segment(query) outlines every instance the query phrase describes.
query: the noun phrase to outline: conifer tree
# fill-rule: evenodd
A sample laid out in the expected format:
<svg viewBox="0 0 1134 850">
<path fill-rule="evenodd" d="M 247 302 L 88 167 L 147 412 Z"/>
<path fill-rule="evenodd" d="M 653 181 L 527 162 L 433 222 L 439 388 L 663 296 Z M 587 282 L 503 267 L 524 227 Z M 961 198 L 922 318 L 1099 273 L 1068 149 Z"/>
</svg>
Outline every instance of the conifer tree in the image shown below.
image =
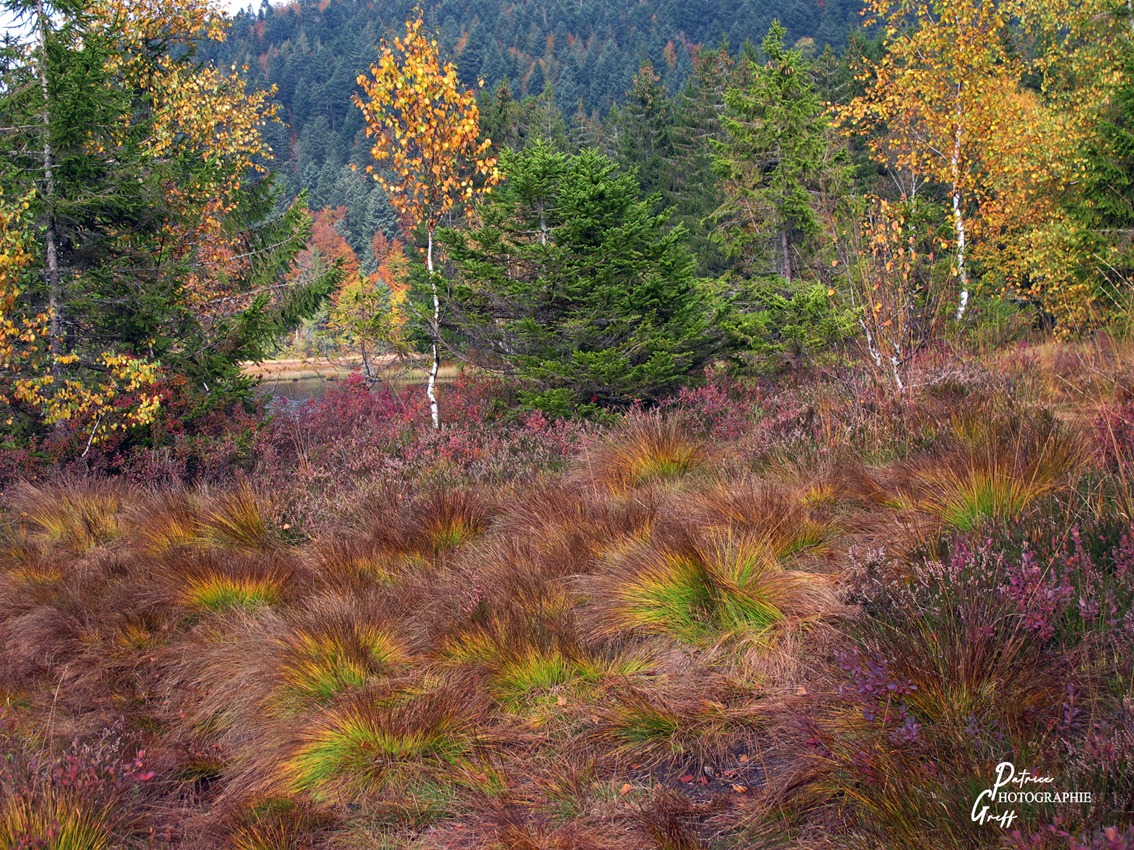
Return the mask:
<svg viewBox="0 0 1134 850">
<path fill-rule="evenodd" d="M 749 273 L 777 273 L 790 284 L 807 258 L 811 242 L 821 229 L 817 211 L 824 181 L 830 176 L 829 137 L 822 104 L 809 75 L 809 67 L 799 50 L 784 47 L 785 28 L 776 20 L 762 43 L 764 65 L 750 64 L 751 82 L 743 89 L 731 89 L 726 93 L 725 139 L 719 143 L 714 166 L 721 177 L 725 199 L 712 218 L 720 226 L 719 237 L 727 252 L 741 259 L 741 267 Z"/>
<path fill-rule="evenodd" d="M 6 48 L 4 81 L 0 92 L 0 186 L 6 197 L 22 200 L 30 254 L 7 312 L 18 321 L 43 319 L 43 334 L 25 335 L 17 371 L 9 361 L 0 368 L 0 391 L 31 430 L 45 426 L 89 428 L 88 444 L 109 429 L 151 421 L 158 408 L 152 385 L 162 376 L 181 376 L 207 406 L 246 389 L 236 363 L 261 356 L 277 331 L 329 290 L 330 280 L 316 280 L 302 293 L 279 286 L 289 259 L 303 246 L 306 221 L 301 205 L 277 214 L 265 163 L 268 153 L 259 129 L 273 114 L 265 92 L 248 92 L 239 76 L 194 59 L 198 42 L 223 36 L 224 20 L 203 0 L 184 0 L 160 6 L 105 0 L 5 0 L 0 7 L 25 22 L 21 38 Z"/>
<path fill-rule="evenodd" d="M 537 140 L 522 152 L 505 152 L 502 162 L 508 180 L 482 205 L 480 226 L 468 232 L 446 230 L 441 236 L 459 273 L 454 330 L 472 359 L 484 366 L 501 369 L 520 379 L 526 404 L 561 414 L 659 399 L 697 372 L 713 354 L 719 341 L 711 328 L 710 307 L 695 285 L 692 255 L 685 246 L 683 229 L 667 230 L 667 215 L 652 215 L 633 174 L 619 171 L 610 159 L 591 149 L 570 156 L 543 140 Z"/>
</svg>

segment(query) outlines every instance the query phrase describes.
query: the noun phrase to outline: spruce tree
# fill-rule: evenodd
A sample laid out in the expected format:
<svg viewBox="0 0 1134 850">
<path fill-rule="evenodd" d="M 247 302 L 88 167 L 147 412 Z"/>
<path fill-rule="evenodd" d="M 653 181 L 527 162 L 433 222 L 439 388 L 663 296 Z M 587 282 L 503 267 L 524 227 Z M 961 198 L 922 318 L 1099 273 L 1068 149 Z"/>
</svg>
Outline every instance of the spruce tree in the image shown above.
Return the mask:
<svg viewBox="0 0 1134 850">
<path fill-rule="evenodd" d="M 503 370 L 519 379 L 526 404 L 558 414 L 584 412 L 600 407 L 616 408 L 659 399 L 698 372 L 717 349 L 717 339 L 711 331 L 711 307 L 698 291 L 683 228 L 667 229 L 667 214 L 652 214 L 632 172 L 620 172 L 610 159 L 591 149 L 570 156 L 540 138 L 520 152 L 505 152 L 502 163 L 508 180 L 484 204 L 481 226 L 467 232 L 448 231 L 441 237 L 458 271 L 453 330 L 458 344 L 480 365 Z"/>
<path fill-rule="evenodd" d="M 726 92 L 725 139 L 718 143 L 714 166 L 722 179 L 726 199 L 712 216 L 720 228 L 718 237 L 728 253 L 741 259 L 743 268 L 752 273 L 777 273 L 790 284 L 820 228 L 817 198 L 830 171 L 827 161 L 829 136 L 822 103 L 809 75 L 809 65 L 799 50 L 785 48 L 786 29 L 776 20 L 762 43 L 763 64 L 750 63 L 750 85 Z"/>
</svg>

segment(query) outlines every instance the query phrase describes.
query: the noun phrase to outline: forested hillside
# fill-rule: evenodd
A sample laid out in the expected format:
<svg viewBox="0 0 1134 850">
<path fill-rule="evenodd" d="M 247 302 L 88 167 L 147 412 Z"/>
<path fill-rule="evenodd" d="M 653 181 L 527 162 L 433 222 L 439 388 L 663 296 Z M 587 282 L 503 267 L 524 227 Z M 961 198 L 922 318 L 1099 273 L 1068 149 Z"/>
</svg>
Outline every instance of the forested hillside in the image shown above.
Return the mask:
<svg viewBox="0 0 1134 850">
<path fill-rule="evenodd" d="M 463 82 L 472 87 L 481 79 L 490 95 L 504 82 L 517 104 L 530 97 L 525 124 L 537 122 L 552 130 L 573 128 L 578 139 L 587 142 L 586 125 L 604 122 L 613 105 L 627 100 L 640 65 L 649 62 L 668 91 L 675 94 L 688 79 L 702 50 L 730 44 L 734 53 L 746 42 L 759 42 L 774 17 L 784 22 L 790 43 L 802 39 L 805 48 L 819 50 L 827 44 L 841 45 L 859 20 L 860 4 L 851 0 L 712 0 L 698 3 L 664 2 L 519 2 L 442 0 L 426 8 L 426 22 L 438 31 L 443 52 L 456 61 Z M 376 229 L 393 230 L 393 216 L 380 189 L 349 166 L 369 162 L 361 115 L 351 104 L 357 78 L 376 57 L 378 41 L 400 25 L 413 5 L 409 0 L 300 0 L 286 5 L 251 7 L 237 17 L 226 42 L 207 46 L 207 55 L 222 65 L 246 65 L 252 86 L 263 90 L 276 85 L 283 123 L 267 131 L 285 187 L 293 194 L 308 188 L 313 208 L 346 206 L 350 212 L 344 230 L 367 270 L 372 270 L 369 242 Z"/>
</svg>

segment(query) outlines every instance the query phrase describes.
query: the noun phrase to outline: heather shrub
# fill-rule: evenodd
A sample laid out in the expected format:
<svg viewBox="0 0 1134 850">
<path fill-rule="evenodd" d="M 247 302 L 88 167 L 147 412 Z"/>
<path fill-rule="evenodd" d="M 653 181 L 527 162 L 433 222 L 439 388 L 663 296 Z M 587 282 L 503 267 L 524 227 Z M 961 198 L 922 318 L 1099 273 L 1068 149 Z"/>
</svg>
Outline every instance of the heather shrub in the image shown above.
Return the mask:
<svg viewBox="0 0 1134 850">
<path fill-rule="evenodd" d="M 130 751 L 118 730 L 106 729 L 98 739 L 88 743 L 73 742 L 60 756 L 53 756 L 31 741 L 20 737 L 8 708 L 0 707 L 0 847 L 54 850 L 110 850 L 140 836 L 142 824 L 137 819 L 143 784 L 153 779 L 154 773 L 146 768 L 144 750 Z"/>
<path fill-rule="evenodd" d="M 1123 535 L 1113 547 L 1100 539 L 1092 552 L 1076 528 L 1065 539 L 1043 548 L 1004 532 L 976 547 L 960 539 L 942 561 L 891 562 L 878 551 L 856 561 L 853 597 L 870 613 L 850 631 L 851 643 L 835 657 L 844 678 L 834 707 L 810 726 L 827 793 L 852 795 L 869 831 L 890 846 L 989 846 L 990 835 L 973 825 L 966 812 L 1002 760 L 1025 766 L 1035 774 L 1054 776 L 1060 788 L 1093 793 L 1094 805 L 1074 806 L 1027 805 L 1019 807 L 1020 821 L 1032 828 L 1059 816 L 1070 830 L 1092 832 L 1134 802 L 1134 790 L 1127 774 L 1134 752 L 1126 687 L 1131 678 L 1129 622 L 1134 608 L 1129 569 L 1129 536 Z M 902 776 L 899 786 L 886 777 Z"/>
</svg>

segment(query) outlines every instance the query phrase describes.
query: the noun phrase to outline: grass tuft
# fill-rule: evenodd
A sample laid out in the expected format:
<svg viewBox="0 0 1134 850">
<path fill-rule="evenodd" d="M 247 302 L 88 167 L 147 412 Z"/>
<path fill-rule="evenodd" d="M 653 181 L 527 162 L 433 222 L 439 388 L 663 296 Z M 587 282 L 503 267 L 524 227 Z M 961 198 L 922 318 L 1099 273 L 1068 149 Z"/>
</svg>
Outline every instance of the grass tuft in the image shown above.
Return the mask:
<svg viewBox="0 0 1134 850">
<path fill-rule="evenodd" d="M 265 577 L 239 576 L 208 573 L 192 577 L 183 591 L 182 599 L 188 606 L 213 612 L 240 609 L 249 610 L 278 603 L 281 593 L 281 586 L 277 579 Z"/>
<path fill-rule="evenodd" d="M 592 583 L 592 601 L 598 616 L 598 628 L 609 635 L 628 631 L 646 634 L 664 634 L 691 643 L 713 641 L 732 634 L 764 633 L 793 612 L 819 612 L 828 595 L 816 576 L 784 569 L 764 538 L 718 534 L 703 541 L 685 541 L 672 544 L 640 546 L 615 559 L 609 571 L 596 577 Z"/>
<path fill-rule="evenodd" d="M 621 492 L 654 482 L 674 482 L 705 467 L 709 454 L 705 441 L 694 436 L 686 423 L 678 416 L 665 417 L 657 413 L 630 414 L 613 436 L 588 455 L 586 463 L 591 480 L 613 493 Z"/>
<path fill-rule="evenodd" d="M 322 819 L 289 799 L 270 799 L 255 804 L 241 815 L 239 824 L 229 837 L 226 845 L 234 850 L 300 850 L 310 846 L 311 833 L 319 828 Z"/>
<path fill-rule="evenodd" d="M 418 554 L 429 555 L 453 550 L 484 532 L 491 521 L 494 511 L 492 504 L 486 493 L 460 488 L 433 491 L 420 499 L 412 506 L 410 524 L 419 541 L 415 547 Z"/>
<path fill-rule="evenodd" d="M 959 418 L 954 427 L 959 445 L 954 450 L 927 460 L 908 465 L 901 473 L 902 483 L 882 500 L 898 508 L 911 507 L 932 517 L 944 527 L 960 531 L 973 530 L 987 520 L 1002 521 L 1020 517 L 1039 500 L 1056 492 L 1082 459 L 1082 451 L 1075 437 L 1048 416 L 1040 416 L 1034 423 L 994 421 L 974 424 L 969 417 Z"/>
<path fill-rule="evenodd" d="M 170 492 L 163 492 L 151 495 L 131 510 L 128 516 L 130 535 L 148 554 L 160 555 L 175 549 L 194 545 L 200 542 L 202 531 L 195 506 L 189 494 L 182 490 Z"/>
<path fill-rule="evenodd" d="M 328 707 L 311 719 L 302 732 L 300 740 L 281 768 L 289 793 L 305 796 L 318 803 L 351 801 L 357 798 L 382 795 L 427 803 L 451 782 L 453 772 L 467 762 L 476 744 L 472 718 L 463 695 L 440 690 L 392 703 L 382 696 L 367 691 Z"/>
<path fill-rule="evenodd" d="M 751 703 L 732 707 L 707 697 L 702 689 L 708 684 L 685 681 L 671 684 L 669 688 L 622 683 L 611 688 L 607 705 L 596 710 L 596 725 L 587 737 L 592 744 L 597 742 L 616 757 L 654 766 L 674 760 L 687 765 L 695 764 L 701 766 L 719 761 L 730 748 L 766 721 Z"/>
<path fill-rule="evenodd" d="M 286 641 L 288 659 L 283 662 L 282 674 L 285 684 L 284 689 L 287 695 L 327 702 L 345 691 L 362 689 L 371 675 L 408 660 L 407 651 L 390 631 L 370 626 L 354 631 L 347 631 L 333 627 L 321 630 L 301 630 L 289 636 Z"/>
<path fill-rule="evenodd" d="M 248 484 L 242 484 L 234 489 L 213 496 L 205 500 L 200 519 L 201 537 L 207 542 L 218 547 L 255 552 L 272 550 L 277 542 L 268 522 L 266 510 L 261 500 Z"/>
<path fill-rule="evenodd" d="M 112 481 L 85 480 L 65 481 L 44 489 L 26 483 L 20 486 L 13 501 L 33 539 L 48 546 L 59 546 L 79 554 L 115 540 L 120 536 L 122 528 L 121 518 L 124 502 L 123 489 Z"/>
<path fill-rule="evenodd" d="M 115 845 L 110 813 L 107 809 L 93 806 L 84 800 L 80 792 L 42 786 L 40 793 L 33 796 L 16 794 L 0 799 L 0 848 L 22 848 L 43 847 L 52 850 L 108 850 Z"/>
</svg>

